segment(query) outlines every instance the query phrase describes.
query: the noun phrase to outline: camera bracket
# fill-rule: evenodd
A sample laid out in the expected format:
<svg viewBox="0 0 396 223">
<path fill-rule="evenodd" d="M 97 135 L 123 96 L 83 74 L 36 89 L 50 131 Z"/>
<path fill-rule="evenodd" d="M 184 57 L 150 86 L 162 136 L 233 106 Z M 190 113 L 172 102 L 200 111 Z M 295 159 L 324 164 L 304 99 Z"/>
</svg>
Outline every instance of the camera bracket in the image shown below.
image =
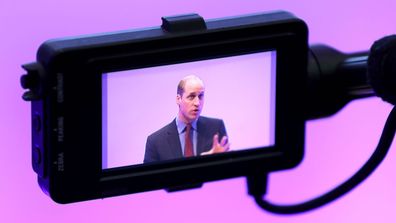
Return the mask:
<svg viewBox="0 0 396 223">
<path fill-rule="evenodd" d="M 181 15 L 173 16 L 162 17 L 162 23 L 161 28 L 165 31 L 173 33 L 180 32 L 194 31 L 201 30 L 206 30 L 206 24 L 204 20 L 200 15 L 193 13 L 189 14 L 185 14 Z"/>
</svg>

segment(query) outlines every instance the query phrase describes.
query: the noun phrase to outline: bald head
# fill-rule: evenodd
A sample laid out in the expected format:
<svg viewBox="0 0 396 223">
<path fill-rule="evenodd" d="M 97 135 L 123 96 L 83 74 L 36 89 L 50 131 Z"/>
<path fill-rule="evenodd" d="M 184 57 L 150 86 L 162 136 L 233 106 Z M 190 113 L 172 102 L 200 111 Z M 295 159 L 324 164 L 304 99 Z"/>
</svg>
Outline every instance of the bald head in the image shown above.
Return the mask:
<svg viewBox="0 0 396 223">
<path fill-rule="evenodd" d="M 180 81 L 177 88 L 177 94 L 181 96 L 182 96 L 185 91 L 186 84 L 201 85 L 204 89 L 204 84 L 202 80 L 197 76 L 193 75 L 190 75 L 186 76 L 181 80 Z"/>
</svg>

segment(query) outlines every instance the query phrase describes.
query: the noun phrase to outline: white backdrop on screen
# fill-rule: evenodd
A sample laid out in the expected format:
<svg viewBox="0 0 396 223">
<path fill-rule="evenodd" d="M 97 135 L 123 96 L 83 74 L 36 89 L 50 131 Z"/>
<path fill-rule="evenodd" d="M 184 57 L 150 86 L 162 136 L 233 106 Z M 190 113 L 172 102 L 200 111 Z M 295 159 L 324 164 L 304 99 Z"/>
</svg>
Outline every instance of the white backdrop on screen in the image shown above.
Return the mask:
<svg viewBox="0 0 396 223">
<path fill-rule="evenodd" d="M 225 124 L 232 151 L 248 148 L 254 148 L 271 145 L 274 141 L 273 134 L 274 127 L 273 120 L 274 111 L 270 111 L 271 99 L 271 91 L 275 90 L 275 77 L 271 77 L 272 66 L 276 56 L 273 51 L 253 54 L 180 64 L 155 67 L 103 74 L 103 125 L 103 168 L 109 168 L 139 164 L 143 162 L 145 147 L 147 136 L 169 123 L 176 117 L 178 110 L 176 103 L 176 96 L 177 84 L 184 76 L 193 74 L 199 76 L 205 83 L 205 102 L 201 115 L 211 117 L 223 119 Z"/>
</svg>

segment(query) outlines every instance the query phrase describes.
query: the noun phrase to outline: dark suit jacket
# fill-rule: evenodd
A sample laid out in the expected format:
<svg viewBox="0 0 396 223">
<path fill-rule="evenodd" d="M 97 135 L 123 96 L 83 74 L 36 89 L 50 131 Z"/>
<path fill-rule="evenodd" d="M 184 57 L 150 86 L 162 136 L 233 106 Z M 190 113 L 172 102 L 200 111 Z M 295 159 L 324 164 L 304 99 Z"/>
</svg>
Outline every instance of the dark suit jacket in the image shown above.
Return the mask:
<svg viewBox="0 0 396 223">
<path fill-rule="evenodd" d="M 171 123 L 150 135 L 147 139 L 145 151 L 144 162 L 145 163 L 156 161 L 166 160 L 179 158 L 183 157 L 178 131 L 177 132 L 176 120 L 174 119 Z M 198 118 L 197 125 L 197 131 L 198 135 L 197 142 L 197 154 L 208 151 L 211 149 L 213 141 L 213 136 L 217 133 L 219 133 L 219 139 L 226 135 L 226 131 L 224 123 L 221 119 L 217 119 L 205 117 L 202 116 Z"/>
</svg>

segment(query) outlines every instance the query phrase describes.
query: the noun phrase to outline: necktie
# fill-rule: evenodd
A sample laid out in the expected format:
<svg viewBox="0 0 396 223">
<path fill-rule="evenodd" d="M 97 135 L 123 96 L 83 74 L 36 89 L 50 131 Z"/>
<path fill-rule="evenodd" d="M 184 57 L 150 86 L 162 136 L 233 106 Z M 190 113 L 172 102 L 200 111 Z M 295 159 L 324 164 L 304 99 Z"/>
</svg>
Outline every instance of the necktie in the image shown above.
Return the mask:
<svg viewBox="0 0 396 223">
<path fill-rule="evenodd" d="M 194 156 L 193 147 L 193 145 L 191 137 L 191 124 L 187 124 L 186 129 L 185 136 L 185 140 L 184 155 L 185 157 L 189 157 Z"/>
</svg>

